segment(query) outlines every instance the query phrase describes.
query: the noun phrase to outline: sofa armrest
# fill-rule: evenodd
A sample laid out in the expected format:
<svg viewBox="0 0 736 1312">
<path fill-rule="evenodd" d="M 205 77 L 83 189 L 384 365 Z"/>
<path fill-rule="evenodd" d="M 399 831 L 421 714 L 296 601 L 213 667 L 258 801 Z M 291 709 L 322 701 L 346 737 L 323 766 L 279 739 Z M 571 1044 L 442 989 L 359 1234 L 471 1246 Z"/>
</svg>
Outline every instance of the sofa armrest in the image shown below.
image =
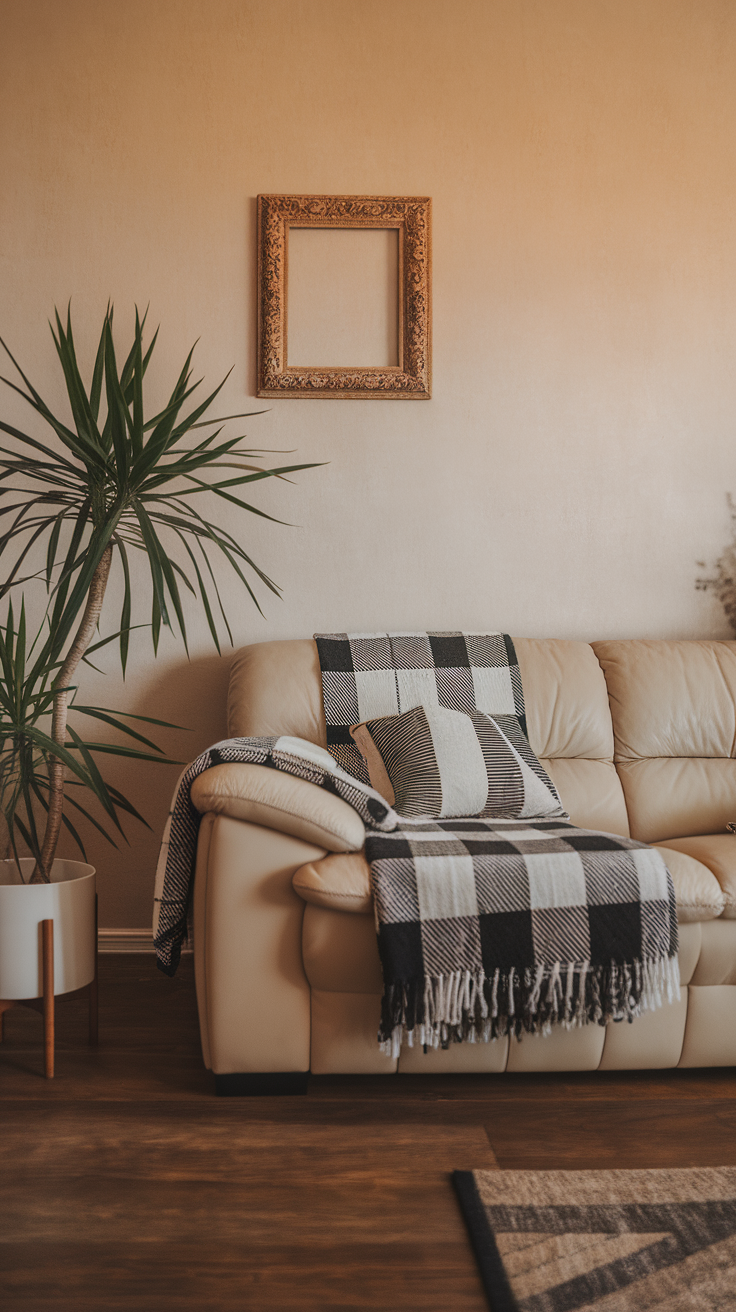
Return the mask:
<svg viewBox="0 0 736 1312">
<path fill-rule="evenodd" d="M 358 851 L 364 846 L 365 830 L 361 817 L 342 798 L 310 782 L 262 765 L 241 763 L 216 765 L 199 776 L 191 786 L 192 803 L 201 814 L 214 813 L 279 831 L 332 852 Z"/>
<path fill-rule="evenodd" d="M 308 1071 L 310 1062 L 310 990 L 302 965 L 302 924 L 305 905 L 291 887 L 296 868 L 323 855 L 325 850 L 278 832 L 225 816 L 208 814 L 200 827 L 193 905 L 195 975 L 204 1061 L 216 1074 Z"/>
<path fill-rule="evenodd" d="M 310 862 L 301 867 L 294 875 L 292 883 L 295 891 L 303 901 L 319 907 L 361 914 L 371 914 L 374 907 L 370 879 L 370 871 L 365 854 L 361 853 L 331 854 L 315 862 Z"/>
</svg>

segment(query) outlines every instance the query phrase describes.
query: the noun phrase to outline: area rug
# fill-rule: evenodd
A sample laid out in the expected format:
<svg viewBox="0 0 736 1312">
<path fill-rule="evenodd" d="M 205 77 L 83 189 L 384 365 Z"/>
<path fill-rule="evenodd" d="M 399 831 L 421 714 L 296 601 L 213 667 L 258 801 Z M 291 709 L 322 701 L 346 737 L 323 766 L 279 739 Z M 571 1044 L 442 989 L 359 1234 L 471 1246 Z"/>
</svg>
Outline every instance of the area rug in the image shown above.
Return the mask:
<svg viewBox="0 0 736 1312">
<path fill-rule="evenodd" d="M 454 1172 L 453 1180 L 471 1237 L 492 1312 L 701 1312 L 736 1312 L 736 1168 L 710 1169 L 578 1171 L 492 1171 Z"/>
</svg>

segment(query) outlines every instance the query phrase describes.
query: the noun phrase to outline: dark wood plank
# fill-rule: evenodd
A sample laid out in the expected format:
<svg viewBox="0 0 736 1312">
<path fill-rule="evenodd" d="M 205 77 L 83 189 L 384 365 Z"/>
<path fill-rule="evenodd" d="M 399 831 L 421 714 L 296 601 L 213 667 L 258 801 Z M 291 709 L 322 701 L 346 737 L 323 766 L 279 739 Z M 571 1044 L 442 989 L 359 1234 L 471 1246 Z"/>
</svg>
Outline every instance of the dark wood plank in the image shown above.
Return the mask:
<svg viewBox="0 0 736 1312">
<path fill-rule="evenodd" d="M 518 1105 L 499 1103 L 493 1107 L 493 1119 L 486 1122 L 486 1129 L 501 1169 L 637 1169 L 736 1165 L 736 1100 L 675 1101 L 627 1100 L 619 1101 L 573 1102 L 566 1106 L 551 1102 L 546 1108 L 535 1104 L 533 1128 L 520 1119 Z"/>
<path fill-rule="evenodd" d="M 337 1245 L 316 1251 L 286 1243 L 263 1252 L 252 1249 L 245 1238 L 240 1244 L 208 1243 L 166 1245 L 165 1256 L 157 1244 L 48 1244 L 41 1248 L 20 1244 L 4 1244 L 3 1267 L 4 1308 L 19 1312 L 100 1312 L 102 1308 L 122 1312 L 158 1312 L 162 1309 L 202 1312 L 204 1308 L 227 1312 L 354 1312 L 363 1308 L 403 1312 L 488 1312 L 468 1245 L 459 1254 L 451 1244 L 433 1245 L 419 1241 L 408 1245 L 387 1240 L 379 1244 Z"/>
</svg>

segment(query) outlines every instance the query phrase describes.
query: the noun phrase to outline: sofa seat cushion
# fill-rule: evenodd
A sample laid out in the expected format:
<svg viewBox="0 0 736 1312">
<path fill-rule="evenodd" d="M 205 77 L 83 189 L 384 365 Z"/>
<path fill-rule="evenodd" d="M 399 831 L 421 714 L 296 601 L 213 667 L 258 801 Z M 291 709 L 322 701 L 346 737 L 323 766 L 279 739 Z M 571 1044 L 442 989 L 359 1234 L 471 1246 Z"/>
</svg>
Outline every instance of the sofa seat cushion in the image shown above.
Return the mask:
<svg viewBox="0 0 736 1312">
<path fill-rule="evenodd" d="M 302 866 L 295 872 L 292 882 L 295 891 L 306 902 L 322 908 L 365 914 L 373 913 L 373 905 L 368 864 L 362 851 L 330 855 Z"/>
<path fill-rule="evenodd" d="M 369 867 L 362 851 L 343 854 L 334 854 L 308 863 L 297 870 L 293 878 L 293 888 L 304 901 L 318 907 L 365 914 L 371 912 L 373 907 Z M 725 897 L 718 880 L 708 867 L 693 857 L 676 849 L 662 846 L 661 853 L 672 876 L 676 894 L 679 923 L 702 922 L 720 917 L 724 911 Z"/>
<path fill-rule="evenodd" d="M 718 884 L 723 896 L 724 904 L 722 915 L 724 919 L 736 919 L 736 835 L 720 833 L 666 840 L 658 845 L 663 848 L 687 855 L 703 865 L 711 872 Z M 663 852 L 666 861 L 668 856 Z"/>
<path fill-rule="evenodd" d="M 192 803 L 200 813 L 214 812 L 283 832 L 332 852 L 347 852 L 362 848 L 365 836 L 364 825 L 356 811 L 341 798 L 307 781 L 262 765 L 233 763 L 214 766 L 199 776 L 191 786 Z"/>
<path fill-rule="evenodd" d="M 681 923 L 708 921 L 720 917 L 723 913 L 726 902 L 723 891 L 716 877 L 707 865 L 693 855 L 668 842 L 657 846 L 672 876 L 676 896 L 678 919 Z"/>
</svg>

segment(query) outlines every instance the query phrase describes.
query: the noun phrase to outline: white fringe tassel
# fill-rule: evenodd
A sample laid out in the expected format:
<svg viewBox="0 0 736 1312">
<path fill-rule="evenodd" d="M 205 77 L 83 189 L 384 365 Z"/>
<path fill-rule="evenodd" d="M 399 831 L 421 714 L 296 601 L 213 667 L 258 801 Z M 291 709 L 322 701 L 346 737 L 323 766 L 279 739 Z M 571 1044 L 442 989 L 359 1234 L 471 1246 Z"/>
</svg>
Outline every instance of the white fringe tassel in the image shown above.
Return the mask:
<svg viewBox="0 0 736 1312">
<path fill-rule="evenodd" d="M 589 962 L 540 967 L 524 981 L 528 988 L 527 1018 L 536 1016 L 543 993 L 545 1019 L 528 1030 L 547 1036 L 559 1025 L 568 1030 L 591 1023 L 632 1020 L 646 1011 L 652 1011 L 680 997 L 680 977 L 678 956 L 611 967 L 612 991 L 619 997 L 619 1006 L 605 1017 L 599 998 L 592 1007 L 586 1004 L 586 981 L 591 969 Z M 456 1038 L 458 1029 L 468 1028 L 463 1040 L 470 1043 L 489 1042 L 492 1038 L 492 1020 L 499 1020 L 498 994 L 501 983 L 501 972 L 497 968 L 492 978 L 487 978 L 482 971 L 474 974 L 467 970 L 426 979 L 424 993 L 424 1022 L 410 1030 L 397 1024 L 388 1040 L 379 1044 L 381 1053 L 396 1059 L 403 1044 L 411 1048 L 416 1044 L 435 1049 L 445 1046 Z M 515 1018 L 515 970 L 512 966 L 506 984 L 509 1021 Z M 490 985 L 490 1008 L 486 996 L 485 983 Z M 578 977 L 577 998 L 574 987 L 576 973 Z M 501 1017 L 500 1032 L 507 1030 Z"/>
</svg>

